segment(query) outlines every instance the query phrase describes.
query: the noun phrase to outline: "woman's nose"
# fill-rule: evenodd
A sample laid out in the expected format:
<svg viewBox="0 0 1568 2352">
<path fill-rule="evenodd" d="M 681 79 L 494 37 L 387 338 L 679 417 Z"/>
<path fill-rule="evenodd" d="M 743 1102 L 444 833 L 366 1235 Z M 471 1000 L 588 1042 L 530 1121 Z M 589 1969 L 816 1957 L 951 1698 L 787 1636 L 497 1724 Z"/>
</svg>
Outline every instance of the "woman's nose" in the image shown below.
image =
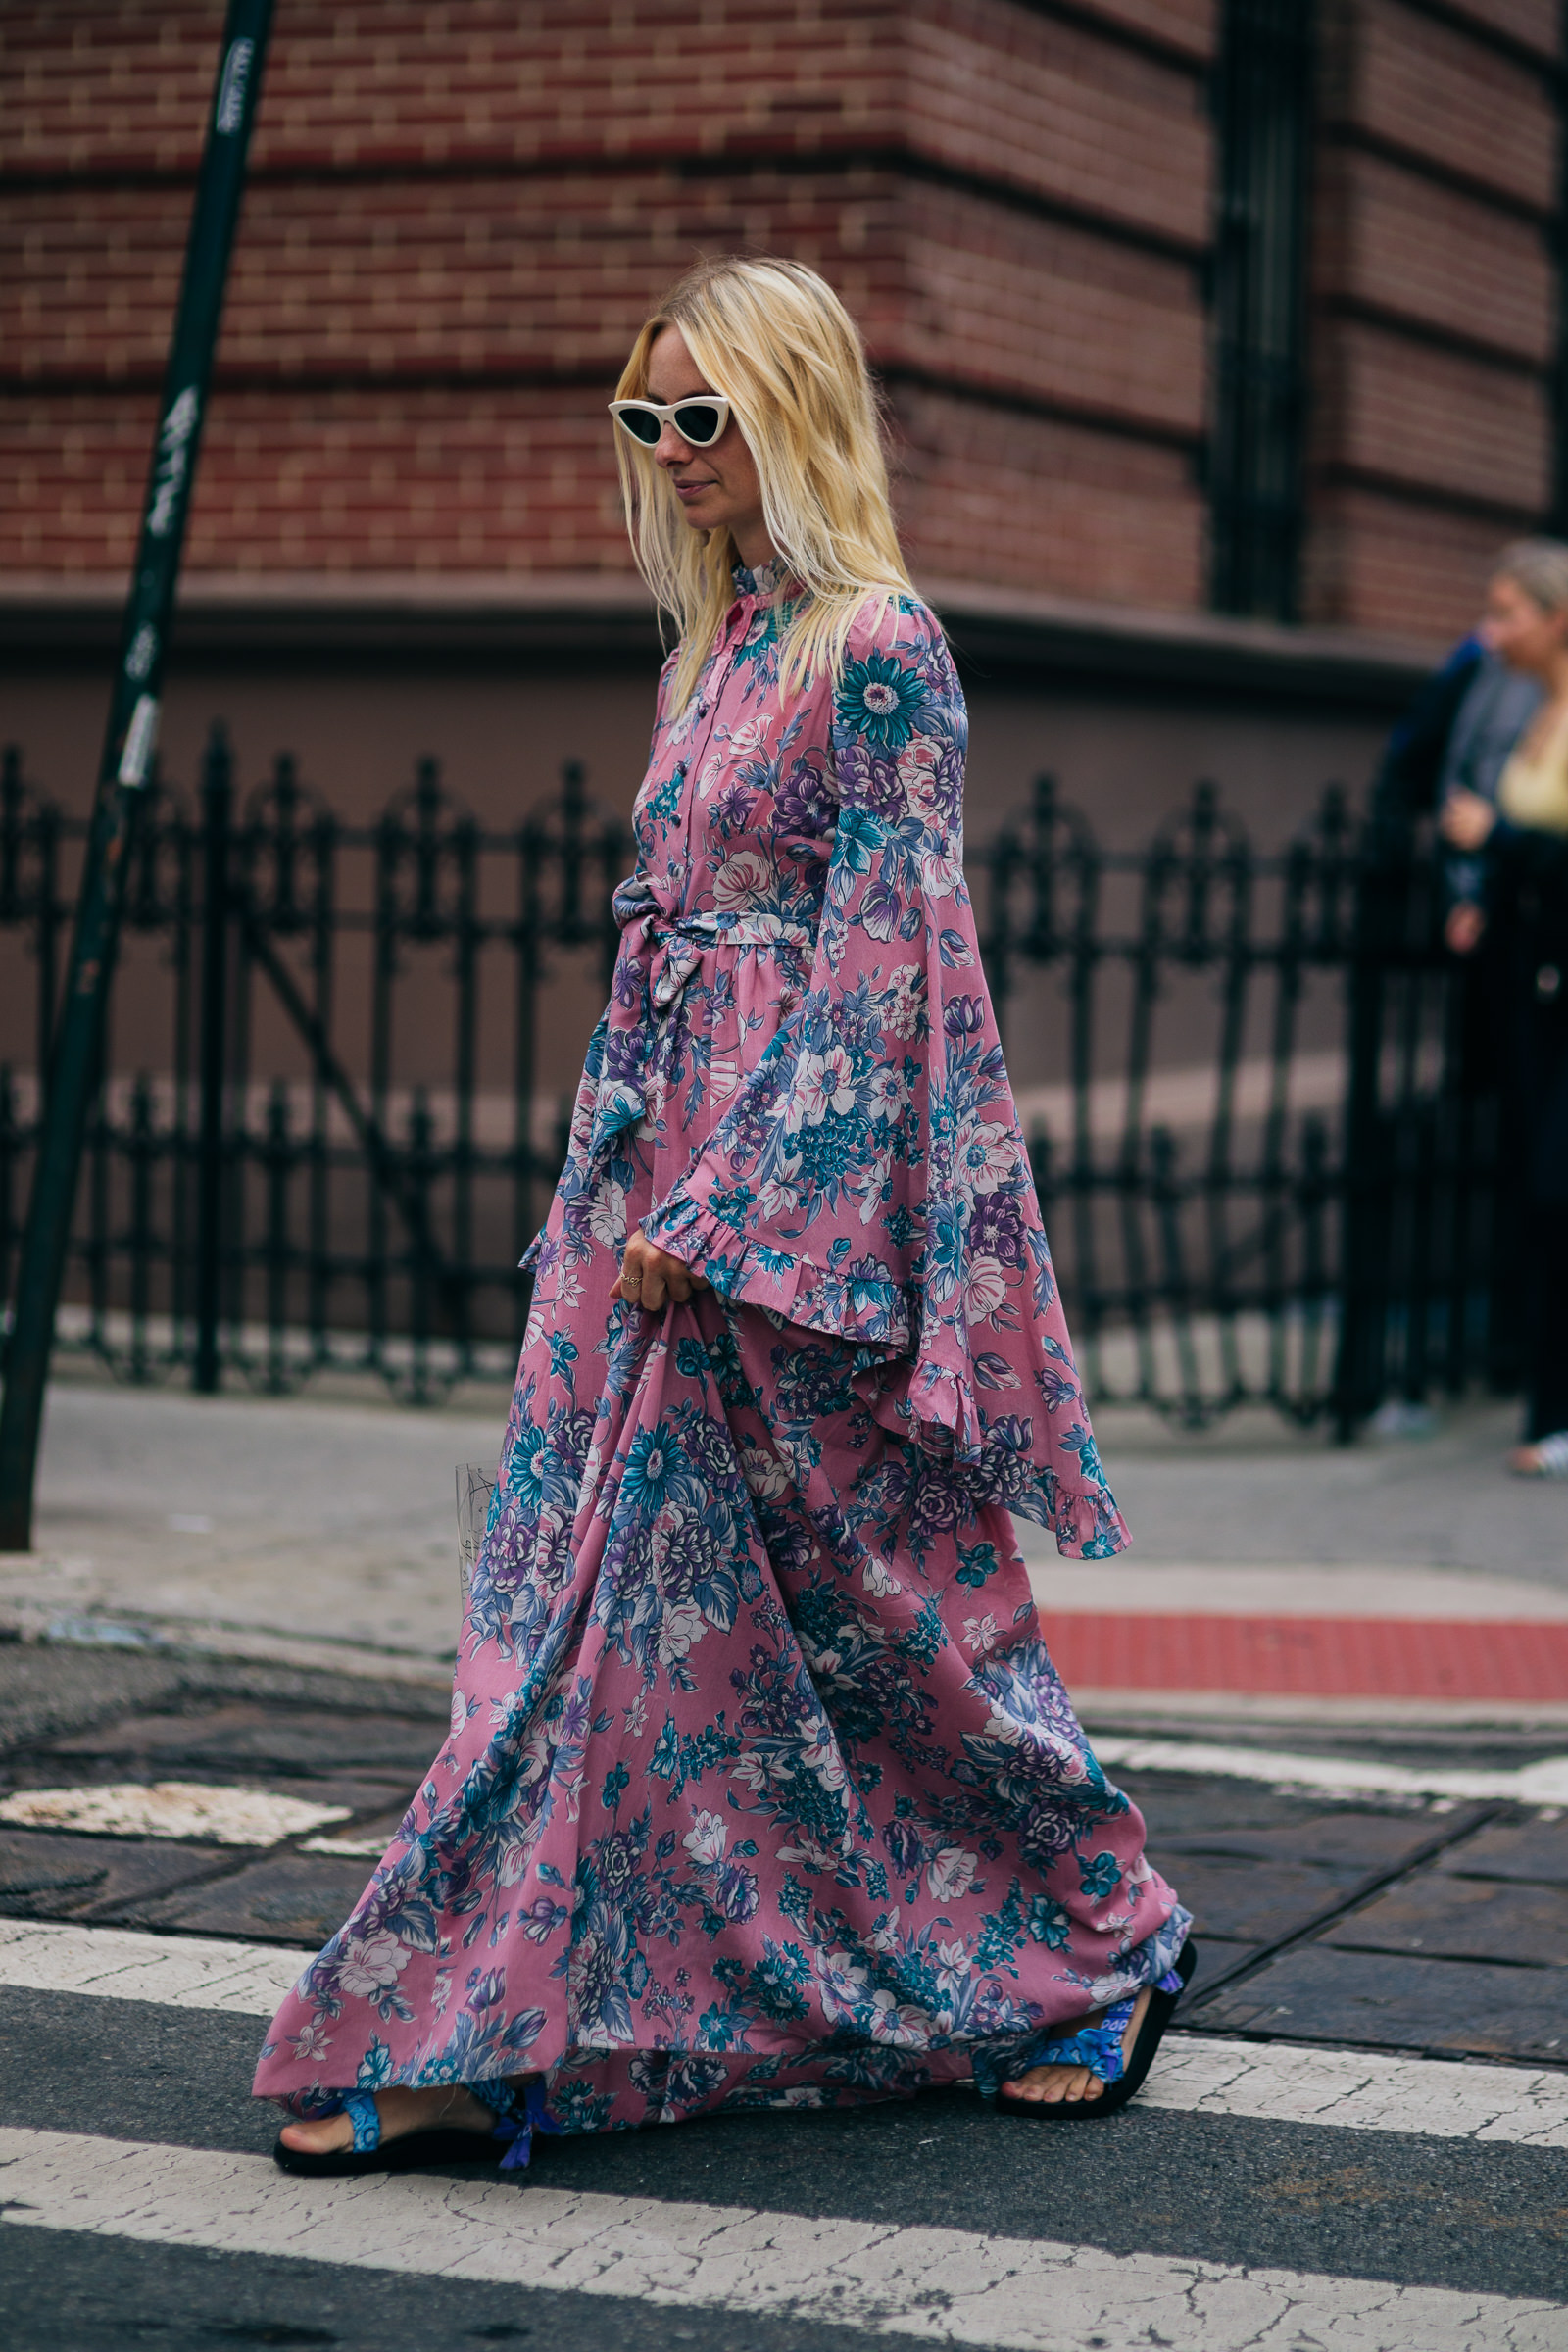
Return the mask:
<svg viewBox="0 0 1568 2352">
<path fill-rule="evenodd" d="M 667 468 L 686 463 L 692 455 L 691 446 L 675 430 L 672 424 L 666 422 L 663 426 L 654 452 L 656 463 Z"/>
</svg>

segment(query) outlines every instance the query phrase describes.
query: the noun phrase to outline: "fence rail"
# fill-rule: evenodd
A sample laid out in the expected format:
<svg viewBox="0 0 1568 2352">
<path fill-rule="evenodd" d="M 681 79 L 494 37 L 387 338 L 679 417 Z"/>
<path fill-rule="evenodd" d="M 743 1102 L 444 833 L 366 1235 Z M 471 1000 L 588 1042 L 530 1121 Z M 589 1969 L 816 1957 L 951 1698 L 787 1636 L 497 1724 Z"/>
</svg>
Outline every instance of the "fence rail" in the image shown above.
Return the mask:
<svg viewBox="0 0 1568 2352">
<path fill-rule="evenodd" d="M 283 757 L 263 786 L 238 798 L 221 731 L 211 741 L 195 807 L 163 782 L 150 791 L 133 853 L 122 967 L 77 1213 L 61 1345 L 89 1349 L 125 1378 L 291 1389 L 330 1366 L 373 1372 L 411 1402 L 435 1400 L 460 1379 L 510 1374 L 527 1306 L 515 1262 L 543 1214 L 564 1147 L 565 1102 L 614 957 L 611 891 L 632 857 L 628 829 L 590 801 L 579 766 L 515 829 L 488 832 L 453 802 L 428 760 L 372 824 L 343 824 Z M 1495 1305 L 1494 1108 L 1466 1046 L 1468 979 L 1438 948 L 1432 861 L 1415 841 L 1370 843 L 1332 791 L 1310 828 L 1282 852 L 1258 853 L 1207 786 L 1141 851 L 1109 851 L 1044 778 L 1026 808 L 967 860 L 987 963 L 1070 1318 L 1094 1398 L 1139 1400 L 1195 1425 L 1250 1400 L 1348 1427 L 1393 1388 L 1409 1396 L 1504 1367 L 1507 1317 Z M 0 1297 L 10 1297 L 84 829 L 29 788 L 15 750 L 0 768 Z"/>
</svg>

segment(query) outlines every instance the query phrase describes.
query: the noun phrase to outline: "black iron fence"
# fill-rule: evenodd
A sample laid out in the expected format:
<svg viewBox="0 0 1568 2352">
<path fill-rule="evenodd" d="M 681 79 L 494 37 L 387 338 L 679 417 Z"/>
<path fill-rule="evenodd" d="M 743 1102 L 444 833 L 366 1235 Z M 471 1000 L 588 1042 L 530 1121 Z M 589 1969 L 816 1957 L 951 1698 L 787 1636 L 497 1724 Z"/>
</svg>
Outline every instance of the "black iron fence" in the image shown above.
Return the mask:
<svg viewBox="0 0 1568 2352">
<path fill-rule="evenodd" d="M 221 734 L 214 735 L 195 808 L 163 782 L 149 792 L 133 853 L 124 945 L 76 1221 L 61 1346 L 90 1350 L 126 1378 L 289 1389 L 333 1366 L 377 1373 L 412 1402 L 436 1399 L 460 1379 L 510 1375 L 527 1307 L 516 1261 L 543 1215 L 564 1150 L 566 1102 L 614 956 L 611 890 L 631 859 L 628 829 L 593 804 L 574 765 L 546 804 L 512 831 L 486 831 L 450 800 L 429 760 L 370 825 L 341 823 L 282 757 L 263 787 L 237 798 Z M 1495 1307 L 1494 1117 L 1482 1057 L 1466 1052 L 1466 978 L 1438 946 L 1431 860 L 1414 841 L 1368 846 L 1337 793 L 1286 851 L 1259 854 L 1206 787 L 1142 851 L 1109 852 L 1044 779 L 1024 813 L 969 855 L 970 886 L 1069 1314 L 1094 1397 L 1142 1400 L 1193 1424 L 1250 1400 L 1348 1426 L 1393 1391 L 1411 1396 L 1506 1367 L 1506 1319 Z M 37 795 L 11 752 L 0 774 L 0 1297 L 10 1296 L 84 827 Z"/>
</svg>

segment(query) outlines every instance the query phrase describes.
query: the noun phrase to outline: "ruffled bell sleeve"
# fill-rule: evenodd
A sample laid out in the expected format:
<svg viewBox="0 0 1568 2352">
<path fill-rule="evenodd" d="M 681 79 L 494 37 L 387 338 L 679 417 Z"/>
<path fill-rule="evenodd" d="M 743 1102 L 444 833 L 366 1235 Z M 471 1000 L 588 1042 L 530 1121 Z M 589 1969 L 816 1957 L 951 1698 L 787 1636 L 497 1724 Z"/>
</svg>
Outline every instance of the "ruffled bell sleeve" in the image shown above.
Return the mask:
<svg viewBox="0 0 1568 2352">
<path fill-rule="evenodd" d="M 859 1342 L 864 1388 L 879 1420 L 953 1455 L 975 1491 L 1053 1529 L 1062 1551 L 1096 1557 L 1121 1549 L 1127 1534 L 1103 1479 L 1084 1405 L 980 955 L 961 855 L 966 723 L 963 699 L 940 627 L 920 603 L 872 599 L 852 635 L 832 705 L 830 788 L 837 803 L 836 831 L 808 988 L 685 1173 L 643 1224 L 647 1238 L 688 1262 L 725 1296 L 763 1307 L 792 1324 Z"/>
</svg>

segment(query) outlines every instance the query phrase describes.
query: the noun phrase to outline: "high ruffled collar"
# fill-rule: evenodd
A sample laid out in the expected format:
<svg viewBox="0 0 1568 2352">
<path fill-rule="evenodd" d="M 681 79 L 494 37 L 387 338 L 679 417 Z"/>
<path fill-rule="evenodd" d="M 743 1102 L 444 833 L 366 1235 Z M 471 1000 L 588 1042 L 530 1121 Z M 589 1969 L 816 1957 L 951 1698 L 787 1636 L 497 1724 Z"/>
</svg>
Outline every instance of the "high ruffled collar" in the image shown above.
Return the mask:
<svg viewBox="0 0 1568 2352">
<path fill-rule="evenodd" d="M 782 559 L 776 558 L 752 569 L 738 564 L 732 567 L 732 580 L 737 596 L 754 598 L 760 601 L 769 601 L 775 597 L 788 576 Z"/>
</svg>

